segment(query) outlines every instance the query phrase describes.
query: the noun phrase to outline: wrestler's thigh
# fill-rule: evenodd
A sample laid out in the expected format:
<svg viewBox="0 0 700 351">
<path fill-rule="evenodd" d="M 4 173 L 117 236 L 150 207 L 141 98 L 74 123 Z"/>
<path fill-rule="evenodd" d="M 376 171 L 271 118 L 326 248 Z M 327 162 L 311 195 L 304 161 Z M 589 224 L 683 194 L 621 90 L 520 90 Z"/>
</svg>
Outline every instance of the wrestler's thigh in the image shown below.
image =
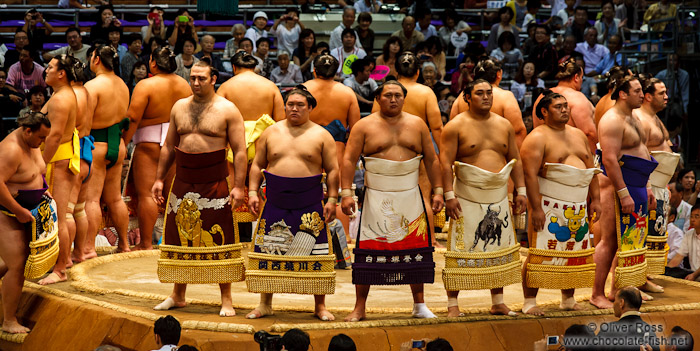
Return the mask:
<svg viewBox="0 0 700 351">
<path fill-rule="evenodd" d="M 75 203 L 80 203 L 85 202 L 87 197 L 88 183 L 86 180 L 90 175 L 90 166 L 86 161 L 81 160 L 81 171 L 78 182 L 77 181 L 78 186 L 78 190 L 75 195 L 76 199 Z"/>
<path fill-rule="evenodd" d="M 23 266 L 27 256 L 28 256 L 28 245 L 26 237 L 26 233 L 24 225 L 20 223 L 13 217 L 8 216 L 4 214 L 0 214 L 0 257 L 8 268 L 15 268 L 19 266 Z"/>
<path fill-rule="evenodd" d="M 121 198 L 122 171 L 123 161 L 127 151 L 123 141 L 120 138 L 119 155 L 113 167 L 107 169 L 104 184 L 104 190 L 101 198 L 106 202 L 109 203 L 116 201 Z"/>
<path fill-rule="evenodd" d="M 65 215 L 68 203 L 71 197 L 72 190 L 77 177 L 75 174 L 68 169 L 69 160 L 62 160 L 54 163 L 53 177 L 52 196 L 56 202 L 57 212 L 60 221 L 65 218 Z"/>
<path fill-rule="evenodd" d="M 130 170 L 133 174 L 134 186 L 139 196 L 150 196 L 152 187 L 156 177 L 157 166 L 161 149 L 159 144 L 155 143 L 139 143 L 135 149 L 132 158 L 132 165 Z"/>
<path fill-rule="evenodd" d="M 613 191 L 613 186 L 608 177 L 602 175 L 598 175 L 600 187 L 600 194 L 601 212 L 600 219 L 598 223 L 601 239 L 602 240 L 613 240 L 615 229 L 615 199 Z"/>
<path fill-rule="evenodd" d="M 101 142 L 95 142 L 95 148 L 93 152 L 93 161 L 91 173 L 87 183 L 87 199 L 91 201 L 99 201 L 103 191 L 106 174 L 106 167 L 107 161 L 104 159 L 107 152 L 107 143 Z"/>
</svg>

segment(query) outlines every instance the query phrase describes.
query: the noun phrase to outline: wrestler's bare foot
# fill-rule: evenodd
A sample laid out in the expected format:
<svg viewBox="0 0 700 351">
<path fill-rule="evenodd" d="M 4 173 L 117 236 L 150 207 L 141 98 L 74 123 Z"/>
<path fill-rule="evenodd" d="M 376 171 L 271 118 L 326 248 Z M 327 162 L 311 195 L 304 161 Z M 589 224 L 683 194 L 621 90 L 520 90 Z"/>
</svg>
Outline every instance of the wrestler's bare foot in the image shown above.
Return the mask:
<svg viewBox="0 0 700 351">
<path fill-rule="evenodd" d="M 613 307 L 613 304 L 607 297 L 603 296 L 596 296 L 590 298 L 589 303 L 590 303 L 600 309 L 608 309 Z"/>
<path fill-rule="evenodd" d="M 460 317 L 464 316 L 464 313 L 460 312 L 459 307 L 457 306 L 451 306 L 453 307 L 448 307 L 448 317 Z"/>
<path fill-rule="evenodd" d="M 222 307 L 219 314 L 222 317 L 226 317 L 235 316 L 236 314 L 235 309 L 232 307 L 226 306 L 222 306 Z"/>
<path fill-rule="evenodd" d="M 66 281 L 68 276 L 64 273 L 53 272 L 38 282 L 41 285 L 47 285 L 54 284 L 60 282 Z"/>
<path fill-rule="evenodd" d="M 355 309 L 347 316 L 343 319 L 347 322 L 355 322 L 363 320 L 367 317 L 364 310 Z"/>
<path fill-rule="evenodd" d="M 76 254 L 74 251 L 71 256 L 71 261 L 74 263 L 80 263 L 86 260 L 88 260 L 87 259 L 85 255 L 76 255 Z"/>
<path fill-rule="evenodd" d="M 545 314 L 543 310 L 538 306 L 535 305 L 526 310 L 528 311 L 523 310 L 523 313 L 530 315 L 539 316 L 544 316 Z"/>
<path fill-rule="evenodd" d="M 498 304 L 496 305 L 492 305 L 490 310 L 490 314 L 495 315 L 500 315 L 513 316 L 517 316 L 517 313 L 512 311 L 504 304 Z"/>
<path fill-rule="evenodd" d="M 3 322 L 2 327 L 2 331 L 12 334 L 25 334 L 31 331 L 30 330 L 30 329 L 21 325 L 16 320 L 14 321 L 7 321 Z"/>
<path fill-rule="evenodd" d="M 652 281 L 647 280 L 647 282 L 639 288 L 641 291 L 653 293 L 661 293 L 665 292 L 663 287 L 651 282 Z"/>
<path fill-rule="evenodd" d="M 141 244 L 138 244 L 131 249 L 134 251 L 144 251 L 153 250 L 153 246 L 151 245 L 145 246 L 141 246 Z"/>
<path fill-rule="evenodd" d="M 94 258 L 95 258 L 98 256 L 95 250 L 93 249 L 86 252 L 84 252 L 83 259 L 84 260 L 88 260 Z"/>
<path fill-rule="evenodd" d="M 248 314 L 246 316 L 247 319 L 255 319 L 263 317 L 269 315 L 274 315 L 274 312 L 270 306 L 260 305 L 257 307 L 252 311 Z"/>
<path fill-rule="evenodd" d="M 325 307 L 321 307 L 323 308 L 317 308 L 315 312 L 315 316 L 321 320 L 324 321 L 334 321 L 335 319 L 334 315 L 328 311 Z"/>
<path fill-rule="evenodd" d="M 168 310 L 174 308 L 181 308 L 186 306 L 186 301 L 182 300 L 176 300 L 172 297 L 168 297 L 161 303 L 153 307 L 154 310 Z"/>
<path fill-rule="evenodd" d="M 129 246 L 127 245 L 122 245 L 120 244 L 117 249 L 116 252 L 117 253 L 121 253 L 130 252 L 131 250 Z"/>
</svg>

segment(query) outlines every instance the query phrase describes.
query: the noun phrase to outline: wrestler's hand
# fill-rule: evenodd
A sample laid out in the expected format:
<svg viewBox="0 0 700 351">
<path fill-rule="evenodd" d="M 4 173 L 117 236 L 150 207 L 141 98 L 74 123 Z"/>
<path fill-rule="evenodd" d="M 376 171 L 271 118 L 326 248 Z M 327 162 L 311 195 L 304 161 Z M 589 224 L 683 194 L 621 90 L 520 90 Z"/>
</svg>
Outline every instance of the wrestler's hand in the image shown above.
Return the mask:
<svg viewBox="0 0 700 351">
<path fill-rule="evenodd" d="M 657 206 L 657 202 L 655 197 L 651 189 L 649 188 L 647 188 L 648 202 L 648 209 L 651 210 L 655 210 Z"/>
<path fill-rule="evenodd" d="M 515 214 L 517 215 L 521 214 L 526 211 L 527 207 L 527 200 L 526 196 L 521 195 L 517 195 L 515 198 Z"/>
<path fill-rule="evenodd" d="M 602 209 L 600 202 L 601 201 L 591 201 L 588 212 L 589 219 L 589 223 L 593 223 L 597 222 L 600 218 Z"/>
<path fill-rule="evenodd" d="M 334 203 L 327 202 L 324 206 L 324 214 L 325 222 L 328 223 L 332 222 L 336 217 L 336 204 Z"/>
<path fill-rule="evenodd" d="M 448 200 L 445 203 L 446 215 L 450 218 L 454 220 L 458 220 L 462 215 L 462 211 L 461 206 L 456 198 Z"/>
<path fill-rule="evenodd" d="M 630 214 L 634 212 L 635 203 L 631 196 L 626 196 L 620 199 L 621 209 L 623 213 L 625 213 Z"/>
<path fill-rule="evenodd" d="M 161 180 L 156 180 L 152 188 L 152 196 L 154 200 L 158 205 L 162 205 L 166 201 L 165 200 L 162 195 L 163 185 L 163 181 Z"/>
<path fill-rule="evenodd" d="M 22 223 L 27 223 L 31 222 L 34 217 L 33 216 L 30 211 L 24 208 L 23 207 L 21 212 L 16 213 L 16 217 L 19 222 Z"/>
<path fill-rule="evenodd" d="M 243 205 L 245 196 L 243 188 L 239 187 L 233 187 L 230 193 L 230 200 L 229 200 L 231 205 L 234 209 L 239 207 Z"/>
<path fill-rule="evenodd" d="M 444 205 L 444 200 L 443 195 L 439 195 L 435 194 L 437 195 L 433 195 L 432 202 L 432 207 L 433 213 L 437 213 L 441 211 Z"/>
<path fill-rule="evenodd" d="M 256 195 L 250 196 L 249 194 L 248 207 L 252 214 L 256 216 L 256 217 L 259 216 L 259 211 L 260 201 L 258 196 Z"/>
<path fill-rule="evenodd" d="M 535 232 L 542 231 L 544 228 L 545 218 L 545 214 L 541 207 L 542 206 L 536 206 L 530 210 L 531 224 Z"/>
<path fill-rule="evenodd" d="M 351 196 L 346 196 L 341 199 L 341 206 L 343 213 L 349 216 L 353 215 L 356 210 L 355 206 L 355 202 Z"/>
<path fill-rule="evenodd" d="M 54 199 L 52 195 L 49 191 L 50 190 L 46 190 L 44 193 L 44 195 L 52 199 Z"/>
</svg>

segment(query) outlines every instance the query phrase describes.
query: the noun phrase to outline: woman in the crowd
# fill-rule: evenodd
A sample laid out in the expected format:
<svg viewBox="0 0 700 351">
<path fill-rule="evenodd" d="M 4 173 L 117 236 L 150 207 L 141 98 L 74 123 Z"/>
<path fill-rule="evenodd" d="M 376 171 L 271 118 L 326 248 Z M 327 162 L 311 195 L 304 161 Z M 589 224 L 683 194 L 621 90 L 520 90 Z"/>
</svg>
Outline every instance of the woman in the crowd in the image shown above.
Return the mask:
<svg viewBox="0 0 700 351">
<path fill-rule="evenodd" d="M 141 61 L 148 63 L 150 60 L 151 53 L 156 51 L 160 47 L 164 47 L 168 45 L 166 40 L 158 37 L 151 37 L 148 42 L 144 45 L 141 56 Z M 150 69 L 149 72 L 150 74 Z"/>
<path fill-rule="evenodd" d="M 259 70 L 258 74 L 265 77 L 269 79 L 271 71 L 274 69 L 274 65 L 272 61 L 269 57 L 269 53 L 271 42 L 269 38 L 263 37 L 258 39 L 255 52 L 253 56 L 258 62 L 258 67 L 255 68 Z"/>
<path fill-rule="evenodd" d="M 170 46 L 175 48 L 175 53 L 179 54 L 176 48 L 181 47 L 182 42 L 187 38 L 193 39 L 195 43 L 198 43 L 199 41 L 195 27 L 193 18 L 185 8 L 181 8 L 176 13 L 173 25 L 169 26 L 166 32 L 166 37 Z M 197 46 L 195 44 L 195 51 Z"/>
<path fill-rule="evenodd" d="M 180 49 L 181 53 L 179 53 L 176 57 L 177 68 L 175 72 L 178 75 L 189 81 L 190 77 L 190 73 L 191 67 L 200 60 L 194 56 L 194 52 L 196 47 L 196 43 L 194 39 L 190 37 L 182 39 L 182 45 Z"/>
<path fill-rule="evenodd" d="M 29 105 L 19 111 L 18 118 L 23 117 L 26 113 L 35 112 L 40 112 L 47 99 L 47 90 L 43 86 L 37 85 L 30 89 L 27 95 L 29 98 Z"/>
<path fill-rule="evenodd" d="M 383 47 L 381 55 L 377 57 L 376 62 L 376 66 L 383 65 L 389 67 L 390 70 L 388 74 L 397 77 L 396 64 L 396 60 L 398 56 L 403 50 L 401 40 L 397 37 L 391 37 L 387 39 Z"/>
<path fill-rule="evenodd" d="M 315 59 L 318 54 L 316 48 L 315 34 L 313 30 L 308 28 L 306 28 L 300 32 L 297 48 L 293 52 L 292 57 L 295 65 L 299 66 L 304 80 L 306 81 L 314 78 L 311 70 L 313 60 Z"/>
<path fill-rule="evenodd" d="M 236 52 L 239 48 L 241 39 L 243 39 L 245 35 L 246 29 L 243 24 L 238 23 L 233 26 L 231 31 L 232 37 L 226 41 L 225 48 L 222 56 L 224 60 L 228 61 Z"/>
<path fill-rule="evenodd" d="M 532 106 L 538 95 L 545 89 L 544 81 L 538 77 L 534 63 L 528 61 L 522 65 L 511 84 L 511 90 L 519 104 L 523 113 L 523 121 L 528 131 L 531 131 L 533 127 L 532 117 Z"/>
<path fill-rule="evenodd" d="M 428 61 L 433 62 L 437 68 L 438 74 L 438 79 L 445 76 L 446 62 L 446 58 L 440 38 L 437 36 L 433 36 L 416 45 L 416 55 L 422 63 Z"/>
<path fill-rule="evenodd" d="M 98 12 L 98 19 L 95 25 L 90 28 L 90 42 L 94 42 L 97 40 L 104 40 L 105 42 L 109 42 L 109 32 L 108 30 L 110 26 L 121 27 L 121 22 L 115 16 L 114 10 L 111 5 L 105 5 L 99 7 Z"/>
<path fill-rule="evenodd" d="M 700 193 L 700 183 L 697 182 L 696 173 L 693 169 L 686 168 L 680 171 L 678 175 L 678 180 L 681 184 L 683 189 L 683 200 L 692 206 L 696 203 L 698 196 Z"/>
<path fill-rule="evenodd" d="M 121 45 L 122 29 L 123 28 L 110 25 L 107 29 L 109 42 L 109 45 L 116 49 L 119 56 L 120 62 L 126 54 L 128 50 L 126 46 Z"/>
<path fill-rule="evenodd" d="M 625 38 L 624 31 L 620 28 L 622 27 L 620 18 L 615 18 L 615 9 L 613 3 L 609 0 L 602 1 L 601 10 L 602 17 L 595 22 L 594 26 L 597 30 L 598 35 L 597 40 L 599 44 L 607 45 L 608 39 L 614 35 L 619 35 L 624 43 Z"/>
<path fill-rule="evenodd" d="M 438 31 L 438 35 L 446 52 L 450 53 L 454 53 L 455 47 L 451 43 L 451 37 L 453 33 L 460 35 L 463 33 L 469 33 L 472 29 L 466 22 L 462 20 L 454 9 L 448 8 L 443 13 L 443 26 Z"/>
<path fill-rule="evenodd" d="M 130 94 L 132 93 L 134 88 L 139 81 L 148 77 L 148 71 L 146 62 L 138 61 L 140 62 L 135 63 L 130 74 L 127 86 L 129 88 Z"/>
<path fill-rule="evenodd" d="M 515 38 L 515 43 L 514 47 L 520 47 L 519 30 L 516 26 L 511 23 L 514 15 L 513 10 L 509 7 L 506 6 L 499 9 L 498 13 L 498 17 L 500 22 L 495 24 L 491 27 L 488 43 L 486 48 L 486 52 L 490 53 L 497 48 L 497 40 L 503 32 L 508 31 L 512 32 Z"/>
<path fill-rule="evenodd" d="M 490 54 L 491 57 L 501 62 L 502 63 L 503 71 L 502 80 L 509 80 L 514 78 L 519 68 L 523 62 L 523 55 L 519 49 L 515 45 L 515 38 L 512 32 L 507 31 L 502 33 L 498 40 L 498 48 L 494 49 Z"/>
</svg>

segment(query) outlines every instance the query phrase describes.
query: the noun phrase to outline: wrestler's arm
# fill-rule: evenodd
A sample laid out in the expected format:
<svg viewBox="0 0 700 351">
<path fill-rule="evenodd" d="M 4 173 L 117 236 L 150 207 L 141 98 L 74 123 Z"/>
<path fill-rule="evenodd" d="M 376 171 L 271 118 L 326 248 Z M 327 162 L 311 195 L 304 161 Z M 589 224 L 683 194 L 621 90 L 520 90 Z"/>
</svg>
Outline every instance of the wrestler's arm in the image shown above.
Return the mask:
<svg viewBox="0 0 700 351">
<path fill-rule="evenodd" d="M 336 218 L 336 203 L 329 199 L 337 199 L 338 195 L 339 177 L 339 168 L 337 159 L 336 146 L 335 141 L 327 131 L 321 129 L 322 141 L 322 166 L 326 173 L 327 193 L 329 200 L 324 207 L 324 217 L 327 224 Z"/>
<path fill-rule="evenodd" d="M 10 145 L 0 152 L 0 164 L 4 165 L 0 169 L 0 204 L 12 213 L 16 215 L 18 220 L 22 223 L 26 223 L 31 221 L 32 216 L 28 209 L 23 208 L 14 198 L 7 187 L 7 182 L 18 170 L 22 160 L 22 153 L 16 145 Z"/>
<path fill-rule="evenodd" d="M 131 101 L 127 113 L 127 117 L 130 121 L 130 126 L 128 131 L 123 136 L 124 143 L 128 145 L 137 129 L 142 118 L 149 101 L 149 90 L 143 86 L 148 83 L 145 81 L 141 81 L 135 86 L 131 97 Z"/>
<path fill-rule="evenodd" d="M 511 124 L 514 130 L 517 147 L 520 148 L 527 134 L 527 130 L 524 124 L 522 117 L 522 113 L 519 106 L 518 102 L 515 98 L 512 92 L 507 92 L 507 96 L 505 104 L 504 116 Z"/>
<path fill-rule="evenodd" d="M 276 121 L 280 121 L 285 119 L 286 117 L 285 109 L 284 100 L 277 86 L 273 86 L 274 89 L 273 106 L 272 118 Z"/>
<path fill-rule="evenodd" d="M 62 104 L 60 100 L 58 100 L 47 104 L 47 110 L 49 118 L 51 122 L 51 130 L 45 141 L 45 147 L 43 153 L 44 162 L 48 164 L 54 156 L 60 144 L 70 112 L 69 108 L 66 104 Z M 55 96 L 56 98 L 60 98 L 59 96 Z"/>
<path fill-rule="evenodd" d="M 361 115 L 357 98 L 356 98 L 353 89 L 347 88 L 349 94 L 348 95 L 350 103 L 347 113 L 348 130 L 351 130 L 357 122 L 361 119 Z"/>
<path fill-rule="evenodd" d="M 604 116 L 601 120 L 599 126 L 600 144 L 602 152 L 601 161 L 605 168 L 607 176 L 611 181 L 616 191 L 626 189 L 626 185 L 623 179 L 621 169 L 618 163 L 619 154 L 621 149 L 624 132 L 624 123 L 620 123 L 609 116 Z M 631 213 L 634 209 L 634 202 L 629 195 L 620 198 L 622 209 L 624 213 Z"/>
<path fill-rule="evenodd" d="M 257 140 L 255 145 L 256 147 L 254 159 L 251 165 L 248 181 L 249 190 L 249 198 L 248 207 L 256 217 L 259 213 L 259 198 L 257 194 L 259 190 L 262 175 L 261 174 L 262 169 L 266 168 L 268 163 L 267 158 L 267 140 L 268 136 L 275 127 L 276 126 L 272 126 L 266 129 Z M 254 193 L 256 195 L 250 195 Z"/>
<path fill-rule="evenodd" d="M 92 93 L 86 89 L 88 110 L 86 111 L 87 115 L 84 122 L 85 125 L 87 130 L 91 130 L 92 128 L 94 113 L 97 106 L 97 94 Z"/>
<path fill-rule="evenodd" d="M 353 183 L 355 167 L 363 149 L 365 136 L 364 125 L 365 125 L 364 121 L 359 121 L 350 133 L 344 152 L 343 159 L 340 171 L 341 175 L 341 189 L 351 189 Z M 341 199 L 341 204 L 343 212 L 347 215 L 352 215 L 355 210 L 355 204 L 352 196 L 346 196 Z"/>
<path fill-rule="evenodd" d="M 426 116 L 428 124 L 430 127 L 430 131 L 438 147 L 438 150 L 441 150 L 441 134 L 443 130 L 443 126 L 442 121 L 440 110 L 438 103 L 437 98 L 434 93 L 430 90 L 426 104 Z"/>
<path fill-rule="evenodd" d="M 579 129 L 586 135 L 590 149 L 591 151 L 595 152 L 598 141 L 598 137 L 594 120 L 594 111 L 588 106 L 579 106 L 576 108 L 571 107 L 571 117 L 575 126 Z M 586 99 L 583 103 L 589 103 Z"/>
<path fill-rule="evenodd" d="M 232 108 L 228 109 L 227 124 L 227 132 L 228 142 L 234 158 L 233 162 L 234 170 L 234 174 L 233 187 L 241 189 L 241 193 L 245 185 L 246 172 L 247 166 L 247 158 L 245 142 L 245 129 L 242 115 L 238 109 L 230 101 L 226 101 Z"/>
<path fill-rule="evenodd" d="M 424 162 L 428 176 L 433 188 L 434 189 L 443 187 L 440 162 L 436 152 L 431 138 L 429 129 L 425 125 L 422 120 L 417 119 L 416 123 L 420 126 L 420 131 L 423 155 L 424 157 Z M 432 197 L 432 210 L 436 213 L 442 210 L 444 203 L 443 194 L 434 193 Z"/>
<path fill-rule="evenodd" d="M 441 136 L 441 147 L 439 156 L 441 165 L 443 185 L 445 193 L 453 191 L 453 171 L 452 166 L 456 159 L 458 149 L 459 137 L 459 129 L 454 120 L 450 120 L 446 125 Z M 445 203 L 446 215 L 455 220 L 461 216 L 461 206 L 456 198 L 451 198 L 450 200 L 445 199 Z"/>
<path fill-rule="evenodd" d="M 179 145 L 180 135 L 177 133 L 178 125 L 176 116 L 182 108 L 182 100 L 178 100 L 174 105 L 171 111 L 170 118 L 170 126 L 168 130 L 164 144 L 161 148 L 156 176 L 156 182 L 163 182 L 168 170 L 173 164 L 175 155 L 174 152 L 174 146 Z"/>
<path fill-rule="evenodd" d="M 528 202 L 530 206 L 531 216 L 531 222 L 535 231 L 540 231 L 544 228 L 545 216 L 541 206 L 541 197 L 538 180 L 538 174 L 543 165 L 545 145 L 545 136 L 540 133 L 535 129 L 531 134 L 527 136 L 523 142 L 521 151 L 520 152 Z"/>
<path fill-rule="evenodd" d="M 519 149 L 518 148 L 515 137 L 515 133 L 509 122 L 507 122 L 508 133 L 509 137 L 509 148 L 507 154 L 507 160 L 517 159 L 517 160 L 513 167 L 511 174 L 516 190 L 525 186 L 523 167 L 520 157 Z M 515 210 L 516 214 L 519 214 L 526 210 L 527 204 L 526 195 L 517 195 L 515 198 Z"/>
</svg>

